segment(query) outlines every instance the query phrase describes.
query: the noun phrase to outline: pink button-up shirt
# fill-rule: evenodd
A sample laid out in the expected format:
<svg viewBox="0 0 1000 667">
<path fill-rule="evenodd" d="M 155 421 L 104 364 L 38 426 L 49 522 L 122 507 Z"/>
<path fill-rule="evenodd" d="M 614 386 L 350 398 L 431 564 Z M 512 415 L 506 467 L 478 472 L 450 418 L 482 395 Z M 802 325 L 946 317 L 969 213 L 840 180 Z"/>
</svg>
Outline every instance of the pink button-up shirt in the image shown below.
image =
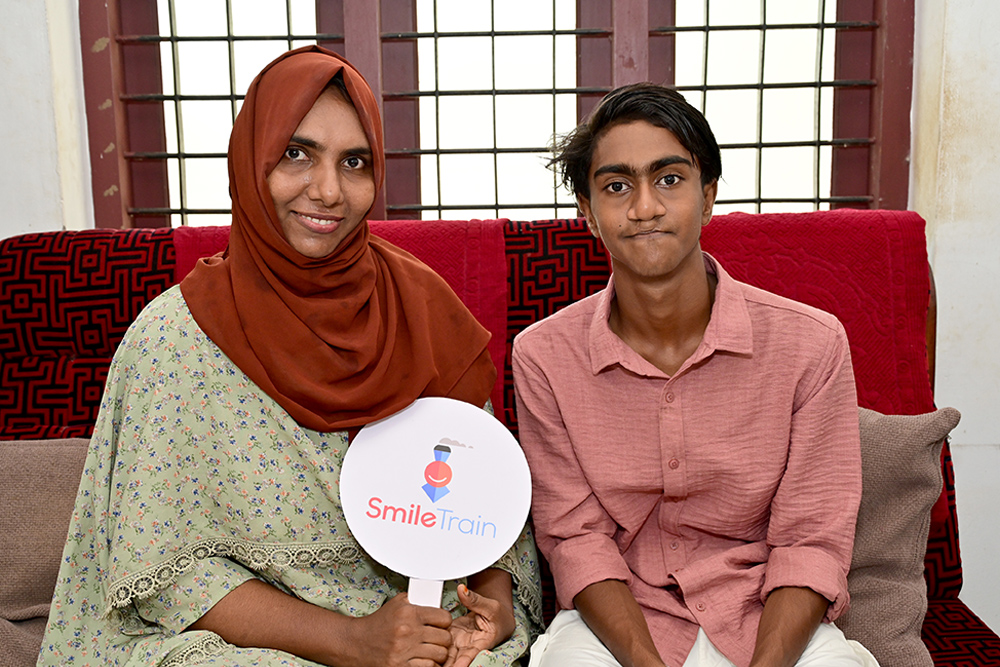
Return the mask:
<svg viewBox="0 0 1000 667">
<path fill-rule="evenodd" d="M 706 254 L 706 267 L 719 278 L 710 320 L 701 345 L 671 378 L 626 345 L 607 325 L 615 284 L 526 329 L 515 339 L 513 357 L 520 435 L 534 481 L 532 513 L 538 545 L 552 567 L 560 608 L 573 608 L 573 598 L 588 585 L 609 579 L 625 581 L 641 607 L 658 650 L 668 665 L 682 665 L 701 626 L 715 646 L 739 667 L 750 663 L 764 599 L 778 586 L 808 587 L 832 601 L 826 620 L 837 618 L 848 602 L 847 583 L 861 483 L 857 404 L 848 343 L 842 326 L 832 315 L 736 281 Z"/>
</svg>

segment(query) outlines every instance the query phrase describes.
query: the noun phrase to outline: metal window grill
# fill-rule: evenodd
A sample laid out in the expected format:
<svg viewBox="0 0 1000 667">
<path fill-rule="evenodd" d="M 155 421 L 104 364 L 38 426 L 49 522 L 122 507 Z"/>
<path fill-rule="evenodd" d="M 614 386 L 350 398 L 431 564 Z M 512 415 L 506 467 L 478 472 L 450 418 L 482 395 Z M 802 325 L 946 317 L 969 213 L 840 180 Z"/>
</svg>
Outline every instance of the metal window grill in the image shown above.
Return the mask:
<svg viewBox="0 0 1000 667">
<path fill-rule="evenodd" d="M 785 211 L 828 209 L 831 205 L 868 204 L 870 196 L 831 196 L 831 169 L 834 147 L 871 146 L 872 137 L 835 137 L 834 92 L 845 89 L 871 89 L 876 83 L 871 79 L 840 79 L 835 76 L 834 42 L 838 32 L 853 31 L 873 32 L 879 25 L 874 21 L 837 21 L 837 2 L 799 0 L 795 3 L 761 0 L 757 3 L 706 0 L 699 6 L 685 3 L 674 24 L 652 27 L 650 36 L 672 36 L 676 40 L 677 88 L 706 115 L 718 138 L 723 158 L 723 176 L 716 210 Z"/>
<path fill-rule="evenodd" d="M 382 1 L 381 51 L 388 171 L 385 207 L 386 217 L 459 218 L 478 217 L 545 218 L 577 215 L 574 202 L 543 169 L 552 135 L 567 132 L 611 86 L 611 80 L 585 68 L 610 70 L 615 30 L 610 17 L 592 21 L 593 7 L 611 1 L 553 0 L 526 13 L 514 2 L 439 0 Z M 875 31 L 875 21 L 836 21 L 836 3 L 825 0 L 704 0 L 701 4 L 650 0 L 648 40 L 669 45 L 671 63 L 650 62 L 649 78 L 674 85 L 709 117 L 723 150 L 723 176 L 716 210 L 805 210 L 871 202 L 872 196 L 831 196 L 830 175 L 835 149 L 873 144 L 870 136 L 835 136 L 835 99 L 838 90 L 873 88 L 874 80 L 837 78 L 834 69 L 834 38 L 837 33 Z M 169 216 L 172 224 L 226 224 L 229 216 L 225 162 L 228 129 L 205 132 L 196 121 L 202 115 L 231 126 L 250 80 L 265 63 L 285 49 L 317 42 L 342 52 L 347 29 L 321 33 L 316 28 L 323 0 L 273 0 L 264 3 L 272 14 L 266 30 L 246 30 L 247 2 L 159 0 L 159 34 L 128 34 L 118 37 L 123 47 L 158 44 L 163 87 L 153 92 L 127 92 L 120 97 L 125 105 L 160 105 L 168 132 L 161 148 L 150 150 L 134 141 L 124 157 L 132 164 L 164 164 L 170 205 L 146 206 L 137 197 L 129 211 L 132 217 Z M 393 25 L 385 7 L 403 6 L 411 22 Z M 412 58 L 413 77 L 394 76 L 401 59 Z M 457 72 L 478 58 L 481 66 L 464 75 Z M 513 78 L 508 63 L 527 62 Z M 398 109 L 408 107 L 406 122 L 397 123 Z M 413 126 L 399 133 L 396 124 Z"/>
<path fill-rule="evenodd" d="M 384 100 L 416 100 L 419 113 L 419 140 L 414 147 L 389 147 L 388 158 L 414 156 L 419 164 L 421 201 L 386 205 L 389 217 L 403 212 L 424 218 L 509 217 L 519 219 L 546 218 L 577 215 L 572 196 L 556 187 L 556 175 L 545 170 L 552 135 L 569 131 L 576 125 L 576 99 L 581 90 L 575 83 L 575 41 L 578 35 L 606 32 L 576 28 L 574 1 L 552 0 L 548 3 L 502 2 L 461 3 L 444 0 L 432 0 L 418 4 L 416 31 L 382 33 L 383 42 L 414 42 L 420 67 L 414 88 L 383 91 Z"/>
</svg>

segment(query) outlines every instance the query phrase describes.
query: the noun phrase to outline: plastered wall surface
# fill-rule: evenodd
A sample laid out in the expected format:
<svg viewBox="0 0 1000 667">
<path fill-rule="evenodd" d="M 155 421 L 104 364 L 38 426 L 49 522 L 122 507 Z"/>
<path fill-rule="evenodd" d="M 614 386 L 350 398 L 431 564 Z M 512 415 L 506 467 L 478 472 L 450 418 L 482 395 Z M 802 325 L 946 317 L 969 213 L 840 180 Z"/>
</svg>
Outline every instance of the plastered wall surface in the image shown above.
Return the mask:
<svg viewBox="0 0 1000 667">
<path fill-rule="evenodd" d="M 0 142 L 6 148 L 7 159 L 0 161 L 0 208 L 4 211 L 1 234 L 6 237 L 19 233 L 60 228 L 62 217 L 50 55 L 45 3 L 37 2 L 9 2 L 4 4 L 4 20 L 0 22 L 0 86 L 7 101 L 0 109 Z"/>
<path fill-rule="evenodd" d="M 957 407 L 964 417 L 952 437 L 965 585 L 961 597 L 993 630 L 1000 630 L 1000 575 L 996 568 L 996 555 L 1000 550 L 1000 527 L 995 518 L 1000 496 L 1000 348 L 996 343 L 1000 338 L 1000 162 L 996 153 L 1000 142 L 1000 4 L 989 0 L 917 0 L 916 9 L 914 132 L 910 205 L 928 221 L 929 253 L 938 291 L 938 318 L 936 404 Z"/>
<path fill-rule="evenodd" d="M 4 2 L 0 29 L 0 88 L 3 92 L 4 104 L 0 106 L 0 143 L 5 149 L 5 158 L 0 164 L 0 210 L 5 211 L 0 223 L 0 238 L 28 232 L 93 227 L 93 210 L 90 193 L 90 176 L 87 155 L 85 116 L 82 99 L 82 74 L 80 69 L 78 12 L 76 0 L 47 0 L 43 2 Z"/>
</svg>

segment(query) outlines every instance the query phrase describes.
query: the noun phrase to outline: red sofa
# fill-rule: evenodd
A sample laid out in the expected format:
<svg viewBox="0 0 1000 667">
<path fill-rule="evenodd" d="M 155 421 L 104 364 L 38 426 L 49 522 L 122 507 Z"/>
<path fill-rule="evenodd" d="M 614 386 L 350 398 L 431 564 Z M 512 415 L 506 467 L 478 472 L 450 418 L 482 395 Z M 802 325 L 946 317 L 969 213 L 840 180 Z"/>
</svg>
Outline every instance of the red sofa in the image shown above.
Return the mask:
<svg viewBox="0 0 1000 667">
<path fill-rule="evenodd" d="M 90 435 L 111 357 L 130 323 L 146 303 L 182 278 L 197 257 L 224 249 L 229 229 L 217 228 L 59 232 L 24 235 L 0 241 L 0 441 L 0 508 L 8 516 L 0 531 L 19 522 L 7 512 L 25 489 L 24 454 L 17 441 L 45 442 Z M 860 404 L 886 414 L 920 414 L 934 410 L 925 337 L 930 289 L 923 221 L 914 213 L 882 211 L 838 211 L 801 214 L 720 215 L 704 230 L 703 245 L 737 278 L 835 313 L 845 325 L 851 343 Z M 491 351 L 502 372 L 493 398 L 498 416 L 517 434 L 510 366 L 512 338 L 527 325 L 605 286 L 610 269 L 604 252 L 579 219 L 546 221 L 408 222 L 373 223 L 373 229 L 425 260 L 443 275 L 495 335 Z M 929 607 L 923 623 L 923 640 L 938 666 L 958 667 L 1000 664 L 1000 639 L 959 600 L 962 576 L 951 460 L 945 443 L 942 460 L 945 489 L 933 511 L 925 563 Z M 35 544 L 24 544 L 7 555 L 6 572 L 32 567 L 17 580 L 22 588 L 33 582 L 51 594 L 59 553 L 41 559 Z M 45 606 L 8 613 L 11 602 L 0 593 L 0 639 L 28 646 L 44 623 Z M 81 460 L 76 457 L 58 485 L 65 499 L 48 529 L 58 545 L 68 523 L 67 502 L 71 505 Z"/>
</svg>

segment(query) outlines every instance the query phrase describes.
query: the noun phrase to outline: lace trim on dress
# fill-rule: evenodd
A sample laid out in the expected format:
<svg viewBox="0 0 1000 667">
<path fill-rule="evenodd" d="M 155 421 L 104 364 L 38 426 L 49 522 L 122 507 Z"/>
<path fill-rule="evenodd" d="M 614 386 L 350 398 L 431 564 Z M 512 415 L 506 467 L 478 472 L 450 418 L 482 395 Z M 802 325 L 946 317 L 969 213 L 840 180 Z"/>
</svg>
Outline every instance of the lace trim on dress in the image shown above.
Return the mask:
<svg viewBox="0 0 1000 667">
<path fill-rule="evenodd" d="M 523 566 L 515 550 L 511 548 L 492 566 L 507 571 L 512 576 L 516 594 L 523 607 L 528 611 L 531 619 L 539 626 L 543 626 L 542 602 L 540 588 L 532 576 L 530 569 Z"/>
<path fill-rule="evenodd" d="M 195 640 L 189 645 L 178 651 L 161 664 L 160 667 L 175 667 L 191 663 L 196 664 L 205 659 L 223 652 L 231 646 L 216 634 L 207 634 Z"/>
<path fill-rule="evenodd" d="M 172 584 L 180 577 L 193 568 L 198 561 L 212 557 L 230 558 L 243 564 L 253 571 L 261 571 L 270 566 L 281 568 L 292 566 L 327 566 L 335 564 L 351 565 L 357 562 L 362 555 L 360 547 L 353 538 L 313 545 L 265 544 L 248 542 L 232 538 L 212 538 L 184 548 L 167 561 L 137 572 L 113 583 L 109 588 L 107 599 L 109 611 L 127 606 L 132 600 L 147 597 Z"/>
</svg>

